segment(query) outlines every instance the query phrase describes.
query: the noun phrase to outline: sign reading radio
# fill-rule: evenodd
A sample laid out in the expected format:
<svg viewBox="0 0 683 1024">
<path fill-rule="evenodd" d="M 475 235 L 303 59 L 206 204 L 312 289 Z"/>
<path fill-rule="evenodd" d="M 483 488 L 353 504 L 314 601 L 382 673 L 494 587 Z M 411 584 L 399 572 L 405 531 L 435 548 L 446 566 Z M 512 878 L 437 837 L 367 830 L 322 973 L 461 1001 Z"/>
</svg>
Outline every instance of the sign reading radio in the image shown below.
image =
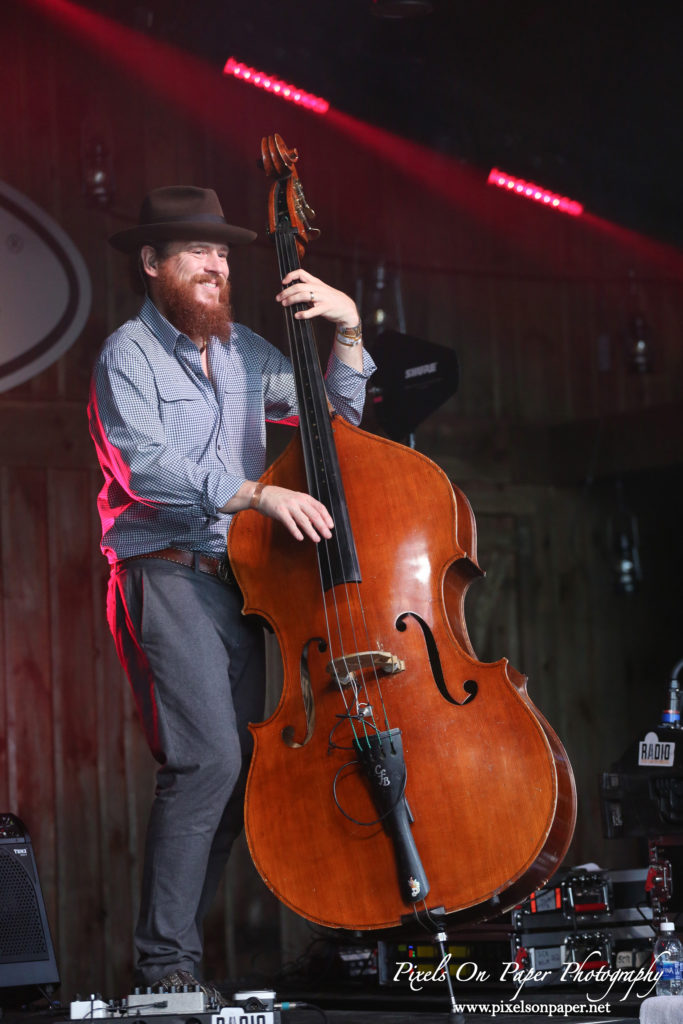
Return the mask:
<svg viewBox="0 0 683 1024">
<path fill-rule="evenodd" d="M 661 740 L 655 732 L 649 732 L 638 744 L 638 766 L 674 766 L 676 743 L 666 740 Z"/>
</svg>

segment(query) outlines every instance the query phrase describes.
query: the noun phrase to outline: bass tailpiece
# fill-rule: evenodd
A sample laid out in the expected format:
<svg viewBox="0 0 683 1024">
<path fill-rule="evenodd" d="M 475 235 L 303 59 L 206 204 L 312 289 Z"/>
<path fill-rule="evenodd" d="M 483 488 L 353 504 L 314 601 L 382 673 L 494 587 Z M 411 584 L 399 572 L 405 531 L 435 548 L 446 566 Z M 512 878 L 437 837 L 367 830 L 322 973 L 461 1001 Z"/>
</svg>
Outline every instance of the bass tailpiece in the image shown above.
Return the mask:
<svg viewBox="0 0 683 1024">
<path fill-rule="evenodd" d="M 400 729 L 395 728 L 354 740 L 354 747 L 369 782 L 372 798 L 385 830 L 392 840 L 397 864 L 400 891 L 404 900 L 410 904 L 423 900 L 429 892 L 429 883 L 412 834 L 411 825 L 414 819 L 405 796 L 406 770 Z"/>
</svg>

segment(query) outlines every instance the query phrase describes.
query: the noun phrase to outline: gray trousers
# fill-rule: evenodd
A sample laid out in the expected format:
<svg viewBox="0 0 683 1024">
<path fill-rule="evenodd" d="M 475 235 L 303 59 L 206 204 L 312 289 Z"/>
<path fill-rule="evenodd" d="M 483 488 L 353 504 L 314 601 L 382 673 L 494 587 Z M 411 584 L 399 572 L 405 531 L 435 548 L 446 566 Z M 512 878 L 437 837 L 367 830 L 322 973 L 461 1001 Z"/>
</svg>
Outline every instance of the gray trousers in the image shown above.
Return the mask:
<svg viewBox="0 0 683 1024">
<path fill-rule="evenodd" d="M 169 972 L 182 968 L 198 976 L 202 950 L 202 921 L 212 902 L 234 839 L 243 827 L 244 789 L 252 742 L 246 723 L 262 719 L 265 684 L 263 632 L 241 615 L 242 598 L 237 588 L 199 571 L 166 561 L 145 559 L 112 568 L 108 597 L 108 618 L 119 656 L 127 673 L 150 748 L 160 765 L 147 833 L 139 919 L 134 937 L 138 956 L 136 983 L 150 985 Z"/>
</svg>

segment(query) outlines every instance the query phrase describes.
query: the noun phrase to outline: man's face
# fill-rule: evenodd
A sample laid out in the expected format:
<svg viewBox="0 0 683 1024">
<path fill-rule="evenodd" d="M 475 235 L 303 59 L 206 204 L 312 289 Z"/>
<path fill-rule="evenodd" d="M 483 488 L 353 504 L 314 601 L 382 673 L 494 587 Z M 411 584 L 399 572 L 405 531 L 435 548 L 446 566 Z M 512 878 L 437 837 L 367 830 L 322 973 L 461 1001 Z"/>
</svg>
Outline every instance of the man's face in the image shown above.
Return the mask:
<svg viewBox="0 0 683 1024">
<path fill-rule="evenodd" d="M 174 242 L 167 247 L 164 263 L 165 271 L 169 278 L 179 283 L 190 283 L 194 286 L 192 293 L 198 303 L 209 305 L 219 303 L 221 290 L 227 283 L 229 275 L 227 246 L 203 242 Z"/>
<path fill-rule="evenodd" d="M 172 242 L 166 248 L 160 258 L 151 247 L 144 247 L 142 253 L 145 270 L 152 279 L 151 286 L 152 297 L 161 311 L 173 325 L 196 342 L 206 341 L 212 334 L 225 341 L 229 338 L 231 325 L 228 246 L 206 242 Z"/>
</svg>

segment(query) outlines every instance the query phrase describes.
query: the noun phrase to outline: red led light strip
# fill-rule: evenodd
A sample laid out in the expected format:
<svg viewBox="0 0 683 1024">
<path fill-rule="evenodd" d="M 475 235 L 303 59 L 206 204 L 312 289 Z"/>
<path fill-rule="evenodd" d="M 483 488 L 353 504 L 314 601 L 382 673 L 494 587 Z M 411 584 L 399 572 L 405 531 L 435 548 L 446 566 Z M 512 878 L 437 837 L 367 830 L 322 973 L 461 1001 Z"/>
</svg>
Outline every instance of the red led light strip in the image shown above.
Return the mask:
<svg viewBox="0 0 683 1024">
<path fill-rule="evenodd" d="M 259 88 L 263 89 L 294 103 L 321 114 L 327 113 L 330 104 L 323 99 L 282 81 L 264 72 L 252 68 L 230 57 L 224 66 L 223 73 L 231 75 Z"/>
<path fill-rule="evenodd" d="M 582 215 L 584 208 L 580 203 L 553 193 L 542 187 L 519 178 L 513 177 L 495 168 L 490 171 L 487 183 L 515 193 L 559 211 L 575 216 Z"/>
</svg>

